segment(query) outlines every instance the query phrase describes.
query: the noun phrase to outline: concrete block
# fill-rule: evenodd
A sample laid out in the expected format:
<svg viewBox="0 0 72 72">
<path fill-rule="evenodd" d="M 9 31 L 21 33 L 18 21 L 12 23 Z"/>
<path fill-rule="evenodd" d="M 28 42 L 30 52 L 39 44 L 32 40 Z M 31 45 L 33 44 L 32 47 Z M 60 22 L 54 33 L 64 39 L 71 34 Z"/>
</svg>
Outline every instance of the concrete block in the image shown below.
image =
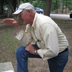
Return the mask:
<svg viewBox="0 0 72 72">
<path fill-rule="evenodd" d="M 0 72 L 14 72 L 14 69 L 11 62 L 3 62 L 5 63 L 0 63 Z"/>
</svg>

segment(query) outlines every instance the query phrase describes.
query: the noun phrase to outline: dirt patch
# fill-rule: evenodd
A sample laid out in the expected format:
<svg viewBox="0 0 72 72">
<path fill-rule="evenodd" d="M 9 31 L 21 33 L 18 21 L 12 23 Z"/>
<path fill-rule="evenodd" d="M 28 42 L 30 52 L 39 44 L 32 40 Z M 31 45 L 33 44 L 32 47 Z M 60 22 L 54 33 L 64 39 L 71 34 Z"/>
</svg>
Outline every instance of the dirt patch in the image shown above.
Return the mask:
<svg viewBox="0 0 72 72">
<path fill-rule="evenodd" d="M 20 45 L 19 40 L 18 42 L 15 38 L 15 32 L 16 32 L 14 27 L 7 25 L 3 24 L 2 21 L 4 19 L 0 19 L 0 62 L 10 62 L 8 61 L 12 62 L 13 66 L 15 70 L 15 72 L 16 72 L 16 55 L 15 57 L 16 50 Z M 69 59 L 67 64 L 64 70 L 64 72 L 72 72 L 72 60 L 71 62 L 72 58 L 72 21 L 64 20 L 58 20 L 54 19 L 57 24 L 59 25 L 63 32 L 66 36 L 69 42 Z M 28 66 L 29 72 L 49 72 L 49 69 L 47 61 L 43 61 L 42 59 L 33 58 L 29 58 L 28 61 Z"/>
</svg>

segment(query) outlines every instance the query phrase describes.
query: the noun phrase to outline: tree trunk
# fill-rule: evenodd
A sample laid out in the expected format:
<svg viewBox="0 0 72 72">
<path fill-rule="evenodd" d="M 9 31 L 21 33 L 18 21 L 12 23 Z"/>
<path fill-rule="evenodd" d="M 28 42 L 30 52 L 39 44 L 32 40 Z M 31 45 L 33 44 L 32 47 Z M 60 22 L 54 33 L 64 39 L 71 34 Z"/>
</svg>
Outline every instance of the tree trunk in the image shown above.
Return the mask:
<svg viewBox="0 0 72 72">
<path fill-rule="evenodd" d="M 3 6 L 4 2 L 2 1 L 0 4 L 0 14 L 3 14 Z"/>
<path fill-rule="evenodd" d="M 13 0 L 14 6 L 13 5 L 14 10 L 16 10 L 17 0 Z"/>
<path fill-rule="evenodd" d="M 62 12 L 63 14 L 64 10 L 64 1 L 63 1 Z"/>
<path fill-rule="evenodd" d="M 31 5 L 32 4 L 32 0 L 30 0 Z"/>
<path fill-rule="evenodd" d="M 17 0 L 7 0 L 8 4 L 9 4 L 8 11 L 8 16 L 6 17 L 12 17 L 12 13 L 15 11 L 16 7 Z"/>
<path fill-rule="evenodd" d="M 62 0 L 60 0 L 60 11 L 62 14 L 62 4 L 63 6 Z"/>
<path fill-rule="evenodd" d="M 58 13 L 58 0 L 56 0 L 56 13 Z"/>
<path fill-rule="evenodd" d="M 20 0 L 17 0 L 17 8 L 18 8 L 20 4 Z"/>
<path fill-rule="evenodd" d="M 67 0 L 66 1 L 66 6 L 65 13 L 67 13 Z"/>
<path fill-rule="evenodd" d="M 7 17 L 12 17 L 12 10 L 10 4 L 8 8 L 8 13 Z"/>
<path fill-rule="evenodd" d="M 45 15 L 50 16 L 50 12 L 52 0 L 46 0 L 46 3 L 44 13 Z"/>
</svg>

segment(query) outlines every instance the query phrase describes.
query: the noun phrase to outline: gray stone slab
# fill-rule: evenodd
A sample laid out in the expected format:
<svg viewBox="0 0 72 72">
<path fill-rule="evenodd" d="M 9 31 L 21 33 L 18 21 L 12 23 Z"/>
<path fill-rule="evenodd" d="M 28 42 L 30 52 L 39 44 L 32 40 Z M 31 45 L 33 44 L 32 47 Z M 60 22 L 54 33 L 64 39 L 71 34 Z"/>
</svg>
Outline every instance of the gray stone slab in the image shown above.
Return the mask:
<svg viewBox="0 0 72 72">
<path fill-rule="evenodd" d="M 5 63 L 0 63 L 0 72 L 14 72 L 14 69 L 11 62 L 3 62 Z"/>
</svg>

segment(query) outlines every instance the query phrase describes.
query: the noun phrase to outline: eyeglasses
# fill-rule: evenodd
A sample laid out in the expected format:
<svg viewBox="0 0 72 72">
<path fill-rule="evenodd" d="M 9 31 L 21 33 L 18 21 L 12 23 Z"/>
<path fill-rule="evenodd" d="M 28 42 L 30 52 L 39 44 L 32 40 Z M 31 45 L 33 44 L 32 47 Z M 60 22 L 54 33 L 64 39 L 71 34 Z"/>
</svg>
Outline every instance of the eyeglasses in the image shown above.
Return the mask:
<svg viewBox="0 0 72 72">
<path fill-rule="evenodd" d="M 22 18 L 21 17 L 23 13 L 23 11 L 25 11 L 27 10 L 23 10 L 18 16 L 18 18 Z"/>
<path fill-rule="evenodd" d="M 18 16 L 19 19 L 22 15 L 22 11 Z"/>
<path fill-rule="evenodd" d="M 18 18 L 22 18 L 21 17 L 23 13 L 23 10 L 18 16 Z"/>
</svg>

